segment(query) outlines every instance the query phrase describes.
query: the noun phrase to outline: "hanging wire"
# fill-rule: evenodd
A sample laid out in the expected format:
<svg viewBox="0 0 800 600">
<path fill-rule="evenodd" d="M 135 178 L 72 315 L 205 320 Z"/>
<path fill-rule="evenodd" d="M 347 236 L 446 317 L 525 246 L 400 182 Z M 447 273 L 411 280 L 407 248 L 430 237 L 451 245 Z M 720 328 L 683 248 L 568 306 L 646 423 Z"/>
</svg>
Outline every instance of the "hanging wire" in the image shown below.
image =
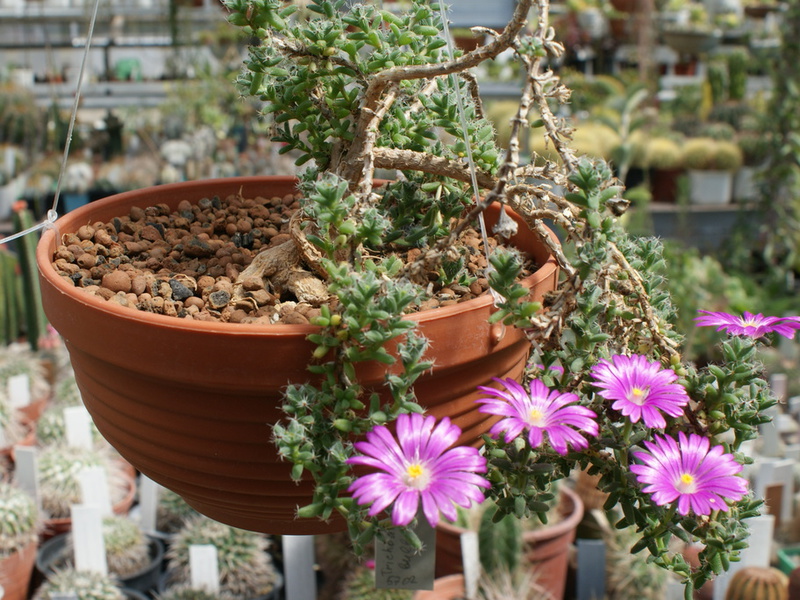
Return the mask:
<svg viewBox="0 0 800 600">
<path fill-rule="evenodd" d="M 58 217 L 57 209 L 68 159 L 74 128 L 81 96 L 83 81 L 99 8 L 100 0 L 95 0 L 88 31 L 72 108 L 62 160 L 52 206 L 47 212 L 44 220 L 29 228 L 6 237 L 0 239 L 0 243 L 4 244 L 10 242 L 41 229 L 56 228 L 55 222 Z"/>
<path fill-rule="evenodd" d="M 464 136 L 466 151 L 474 197 L 477 203 L 480 197 L 480 192 L 477 180 L 477 171 L 468 134 L 468 126 L 464 104 L 459 85 L 455 75 L 451 73 L 448 78 L 454 90 L 458 111 L 460 123 Z M 454 61 L 454 45 L 452 36 L 449 27 L 444 0 L 439 0 L 439 9 L 442 19 L 444 36 L 449 60 Z M 484 245 L 484 249 L 488 259 L 488 252 L 489 250 L 488 239 L 483 213 L 479 213 L 479 223 Z"/>
</svg>

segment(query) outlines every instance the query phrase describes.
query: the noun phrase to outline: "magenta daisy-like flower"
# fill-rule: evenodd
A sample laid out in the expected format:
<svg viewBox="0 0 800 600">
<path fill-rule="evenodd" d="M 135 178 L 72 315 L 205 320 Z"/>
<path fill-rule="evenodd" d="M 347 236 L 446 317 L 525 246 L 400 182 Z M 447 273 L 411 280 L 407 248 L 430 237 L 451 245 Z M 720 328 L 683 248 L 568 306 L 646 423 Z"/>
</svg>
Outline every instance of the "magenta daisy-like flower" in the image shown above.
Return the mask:
<svg viewBox="0 0 800 600">
<path fill-rule="evenodd" d="M 667 424 L 662 413 L 674 417 L 680 416 L 689 401 L 689 396 L 684 387 L 676 383 L 677 375 L 670 369 L 664 369 L 658 361 L 649 361 L 645 356 L 639 355 L 626 356 L 617 354 L 609 360 L 603 359 L 592 369 L 595 385 L 603 390 L 598 393 L 603 397 L 613 401 L 612 408 L 619 411 L 634 423 L 641 419 L 648 428 L 663 428 Z"/>
<path fill-rule="evenodd" d="M 700 310 L 701 316 L 695 317 L 696 326 L 709 326 L 716 327 L 718 331 L 726 331 L 732 335 L 748 336 L 755 339 L 774 332 L 790 339 L 794 338 L 796 332 L 800 327 L 800 317 L 785 317 L 765 316 L 761 314 L 753 314 L 746 311 L 740 316 L 722 312 L 715 312 Z"/>
<path fill-rule="evenodd" d="M 710 448 L 709 440 L 703 436 L 679 432 L 678 441 L 669 437 L 655 435 L 655 442 L 643 441 L 648 452 L 634 452 L 633 456 L 644 464 L 634 464 L 630 468 L 644 486 L 643 491 L 652 495 L 653 501 L 659 505 L 666 505 L 678 500 L 678 512 L 684 516 L 690 511 L 697 515 L 707 515 L 716 510 L 728 511 L 728 506 L 725 499 L 740 500 L 747 492 L 747 481 L 739 475 L 743 467 L 731 455 L 724 453 L 721 445 Z"/>
<path fill-rule="evenodd" d="M 420 502 L 426 519 L 434 527 L 438 522 L 440 513 L 451 522 L 458 516 L 454 504 L 467 508 L 484 500 L 483 488 L 488 488 L 491 484 L 477 473 L 486 473 L 486 459 L 473 447 L 452 447 L 462 431 L 446 417 L 437 424 L 434 417 L 417 414 L 401 414 L 396 421 L 396 439 L 386 426 L 376 426 L 366 434 L 366 441 L 356 442 L 353 447 L 362 454 L 347 459 L 348 464 L 369 466 L 380 471 L 359 477 L 350 485 L 349 490 L 359 505 L 371 504 L 369 515 L 374 517 L 393 503 L 392 521 L 395 526 L 408 525 L 417 514 Z"/>
<path fill-rule="evenodd" d="M 546 433 L 550 445 L 561 455 L 567 455 L 569 445 L 577 449 L 588 448 L 588 442 L 579 431 L 594 436 L 598 436 L 598 427 L 595 413 L 586 407 L 572 405 L 580 400 L 576 394 L 552 391 L 539 380 L 533 380 L 530 384 L 530 393 L 520 384 L 512 379 L 495 379 L 507 389 L 501 390 L 479 385 L 479 390 L 492 396 L 475 400 L 483 405 L 479 411 L 505 417 L 496 423 L 490 431 L 490 435 L 498 437 L 501 433 L 505 433 L 505 441 L 509 442 L 516 438 L 523 430 L 527 430 L 529 443 L 534 448 L 542 445 Z"/>
</svg>

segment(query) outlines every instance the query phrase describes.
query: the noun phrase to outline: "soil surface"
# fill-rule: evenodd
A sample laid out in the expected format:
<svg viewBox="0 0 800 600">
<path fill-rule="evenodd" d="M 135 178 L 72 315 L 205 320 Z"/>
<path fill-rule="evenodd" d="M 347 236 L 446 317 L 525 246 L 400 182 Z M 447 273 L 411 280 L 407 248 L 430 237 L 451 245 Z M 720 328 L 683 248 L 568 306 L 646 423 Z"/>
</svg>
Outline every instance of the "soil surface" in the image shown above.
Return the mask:
<svg viewBox="0 0 800 600">
<path fill-rule="evenodd" d="M 283 292 L 278 295 L 268 279 L 256 277 L 241 281 L 240 274 L 260 251 L 290 241 L 289 220 L 300 204 L 297 196 L 245 199 L 235 194 L 224 198 L 205 198 L 194 204 L 184 200 L 174 212 L 165 205 L 131 209 L 130 213 L 106 223 L 99 222 L 81 227 L 77 232 L 64 235 L 52 261 L 58 273 L 85 292 L 131 309 L 205 321 L 306 324 L 319 312 L 319 308 Z M 442 287 L 436 284 L 437 272 L 429 273 L 428 299 L 418 309 L 429 309 L 469 300 L 487 291 L 489 285 L 483 275 L 486 263 L 479 234 L 470 228 L 460 238 L 467 248 L 467 266 L 475 278 L 471 285 Z M 411 250 L 401 256 L 405 260 L 413 260 L 420 250 Z M 234 294 L 235 285 L 242 285 L 245 294 Z"/>
</svg>

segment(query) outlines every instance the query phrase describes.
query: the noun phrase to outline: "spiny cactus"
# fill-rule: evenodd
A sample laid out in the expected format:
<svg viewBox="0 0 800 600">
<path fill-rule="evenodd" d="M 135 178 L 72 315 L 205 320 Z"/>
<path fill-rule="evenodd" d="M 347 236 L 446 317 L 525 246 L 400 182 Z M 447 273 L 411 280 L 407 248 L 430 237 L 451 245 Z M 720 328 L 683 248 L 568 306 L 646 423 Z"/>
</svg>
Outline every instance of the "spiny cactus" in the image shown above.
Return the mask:
<svg viewBox="0 0 800 600">
<path fill-rule="evenodd" d="M 27 375 L 30 383 L 30 393 L 31 401 L 49 397 L 51 393 L 51 385 L 49 379 L 49 373 L 39 354 L 22 345 L 17 344 L 5 347 L 0 352 L 0 388 L 7 390 L 9 378 L 19 375 Z"/>
<path fill-rule="evenodd" d="M 19 550 L 37 539 L 39 524 L 39 515 L 34 501 L 25 491 L 8 482 L 0 482 L 0 557 L 7 556 Z"/>
<path fill-rule="evenodd" d="M 139 527 L 132 521 L 126 517 L 120 516 L 110 516 L 103 519 L 103 533 L 108 567 L 109 571 L 123 578 L 128 577 L 140 571 L 148 565 L 150 561 L 148 540 Z"/>
<path fill-rule="evenodd" d="M 159 491 L 159 498 L 157 507 L 156 524 L 157 530 L 166 533 L 174 533 L 178 531 L 187 520 L 199 514 L 196 510 L 191 507 L 181 496 L 166 488 L 161 488 Z"/>
<path fill-rule="evenodd" d="M 26 235 L 17 240 L 22 290 L 24 302 L 25 332 L 31 349 L 37 350 L 40 338 L 45 335 L 47 321 L 42 304 L 41 293 L 35 257 L 36 240 L 34 236 Z M 16 232 L 28 229 L 34 225 L 34 219 L 30 210 L 23 208 L 13 210 L 12 218 Z"/>
<path fill-rule="evenodd" d="M 350 572 L 345 581 L 339 596 L 339 600 L 409 600 L 413 598 L 414 592 L 410 590 L 398 589 L 379 589 L 375 588 L 374 570 L 366 566 L 361 566 Z"/>
<path fill-rule="evenodd" d="M 124 596 L 117 584 L 111 577 L 93 572 L 77 571 L 73 568 L 55 570 L 38 589 L 33 600 L 50 600 L 57 596 L 67 594 L 75 594 L 78 600 L 124 600 Z"/>
<path fill-rule="evenodd" d="M 224 593 L 217 595 L 203 589 L 198 589 L 194 588 L 189 585 L 174 585 L 164 592 L 156 595 L 156 600 L 233 600 L 233 597 Z"/>
<path fill-rule="evenodd" d="M 484 571 L 490 574 L 504 569 L 513 572 L 519 567 L 522 554 L 522 535 L 519 518 L 512 514 L 506 515 L 496 522 L 494 521 L 497 510 L 496 506 L 492 504 L 486 507 L 482 514 L 478 532 L 480 561 Z"/>
<path fill-rule="evenodd" d="M 2 437 L 3 441 L 0 446 L 9 447 L 18 443 L 28 434 L 29 430 L 23 422 L 21 413 L 15 408 L 11 406 L 10 400 L 5 388 L 0 385 L 0 431 L 3 435 Z"/>
<path fill-rule="evenodd" d="M 180 584 L 190 580 L 189 559 L 189 546 L 194 545 L 211 544 L 217 548 L 221 591 L 242 598 L 254 598 L 269 593 L 278 582 L 280 577 L 267 550 L 270 544 L 269 540 L 265 535 L 236 528 L 223 524 L 203 516 L 199 515 L 188 520 L 184 526 L 175 536 L 167 553 L 169 568 L 173 570 L 173 582 Z"/>
<path fill-rule="evenodd" d="M 60 443 L 43 448 L 38 457 L 39 488 L 43 510 L 52 518 L 64 518 L 69 516 L 71 505 L 82 502 L 79 475 L 86 466 L 103 466 L 106 470 L 112 505 L 123 499 L 129 490 L 130 478 L 124 471 L 122 466 L 114 460 L 112 453 L 107 448 L 79 448 Z"/>
<path fill-rule="evenodd" d="M 58 382 L 55 387 L 53 395 L 53 403 L 57 406 L 76 406 L 82 404 L 82 399 L 73 373 L 62 377 Z"/>
<path fill-rule="evenodd" d="M 632 527 L 623 529 L 613 529 L 606 537 L 606 572 L 607 580 L 606 587 L 607 597 L 616 600 L 659 600 L 664 597 L 667 582 L 668 572 L 649 562 L 647 552 L 631 553 L 630 549 L 637 540 Z"/>
<path fill-rule="evenodd" d="M 724 600 L 789 600 L 789 592 L 788 588 L 789 580 L 786 574 L 775 568 L 750 566 L 742 568 L 731 577 Z"/>
</svg>

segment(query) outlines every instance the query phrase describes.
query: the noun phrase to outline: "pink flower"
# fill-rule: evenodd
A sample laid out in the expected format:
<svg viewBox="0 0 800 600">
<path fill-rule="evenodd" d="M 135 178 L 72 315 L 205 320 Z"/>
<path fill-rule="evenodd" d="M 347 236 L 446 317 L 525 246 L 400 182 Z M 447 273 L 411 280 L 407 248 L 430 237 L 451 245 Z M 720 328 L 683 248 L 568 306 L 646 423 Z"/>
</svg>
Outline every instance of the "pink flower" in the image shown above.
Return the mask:
<svg viewBox="0 0 800 600">
<path fill-rule="evenodd" d="M 696 326 L 712 326 L 717 327 L 717 331 L 726 331 L 732 335 L 739 335 L 758 338 L 770 333 L 774 332 L 790 339 L 794 337 L 796 330 L 800 329 L 800 317 L 783 317 L 765 316 L 761 314 L 753 314 L 746 311 L 740 316 L 722 312 L 715 312 L 700 310 L 701 316 L 695 318 Z"/>
<path fill-rule="evenodd" d="M 603 359 L 592 369 L 595 385 L 603 390 L 598 393 L 603 397 L 614 401 L 612 408 L 619 411 L 634 423 L 642 419 L 645 425 L 652 428 L 662 428 L 667 425 L 662 413 L 675 417 L 680 416 L 690 399 L 684 387 L 674 382 L 679 377 L 670 369 L 664 369 L 658 361 L 649 362 L 645 356 L 639 355 L 628 356 L 616 355 L 609 360 Z"/>
<path fill-rule="evenodd" d="M 491 486 L 487 480 L 476 473 L 486 473 L 486 459 L 473 447 L 448 448 L 453 445 L 462 431 L 446 417 L 435 426 L 435 417 L 416 414 L 401 414 L 396 421 L 397 440 L 386 426 L 377 426 L 367 433 L 366 440 L 354 444 L 356 450 L 363 455 L 349 458 L 346 463 L 369 466 L 380 471 L 359 477 L 350 485 L 349 490 L 359 505 L 370 504 L 369 516 L 375 516 L 393 503 L 392 521 L 395 526 L 408 525 L 417 514 L 420 502 L 426 519 L 434 527 L 438 522 L 440 513 L 452 522 L 458 516 L 454 504 L 467 508 L 484 500 L 483 488 Z"/>
<path fill-rule="evenodd" d="M 494 379 L 504 385 L 507 390 L 499 390 L 489 387 L 479 386 L 479 390 L 492 396 L 475 400 L 483 405 L 479 411 L 505 417 L 494 425 L 489 434 L 496 437 L 504 433 L 506 442 L 512 441 L 524 430 L 528 430 L 528 441 L 532 447 L 539 447 L 543 443 L 545 433 L 554 450 L 562 455 L 567 455 L 569 445 L 579 450 L 588 447 L 588 442 L 578 431 L 582 431 L 593 436 L 598 436 L 598 427 L 595 413 L 586 407 L 569 405 L 579 401 L 578 395 L 570 393 L 561 393 L 551 390 L 538 380 L 531 381 L 529 394 L 519 382 L 509 379 Z"/>
<path fill-rule="evenodd" d="M 678 512 L 684 516 L 690 511 L 698 515 L 707 515 L 716 510 L 728 511 L 725 498 L 738 502 L 747 492 L 747 484 L 744 478 L 737 475 L 742 469 L 742 465 L 737 462 L 731 454 L 725 454 L 721 445 L 710 448 L 709 439 L 693 433 L 687 436 L 680 431 L 678 440 L 664 436 L 655 436 L 655 442 L 644 441 L 648 452 L 634 452 L 633 456 L 644 463 L 632 465 L 629 469 L 637 475 L 637 480 L 646 486 L 643 491 L 652 495 L 653 501 L 659 505 L 666 505 L 678 500 Z"/>
</svg>

